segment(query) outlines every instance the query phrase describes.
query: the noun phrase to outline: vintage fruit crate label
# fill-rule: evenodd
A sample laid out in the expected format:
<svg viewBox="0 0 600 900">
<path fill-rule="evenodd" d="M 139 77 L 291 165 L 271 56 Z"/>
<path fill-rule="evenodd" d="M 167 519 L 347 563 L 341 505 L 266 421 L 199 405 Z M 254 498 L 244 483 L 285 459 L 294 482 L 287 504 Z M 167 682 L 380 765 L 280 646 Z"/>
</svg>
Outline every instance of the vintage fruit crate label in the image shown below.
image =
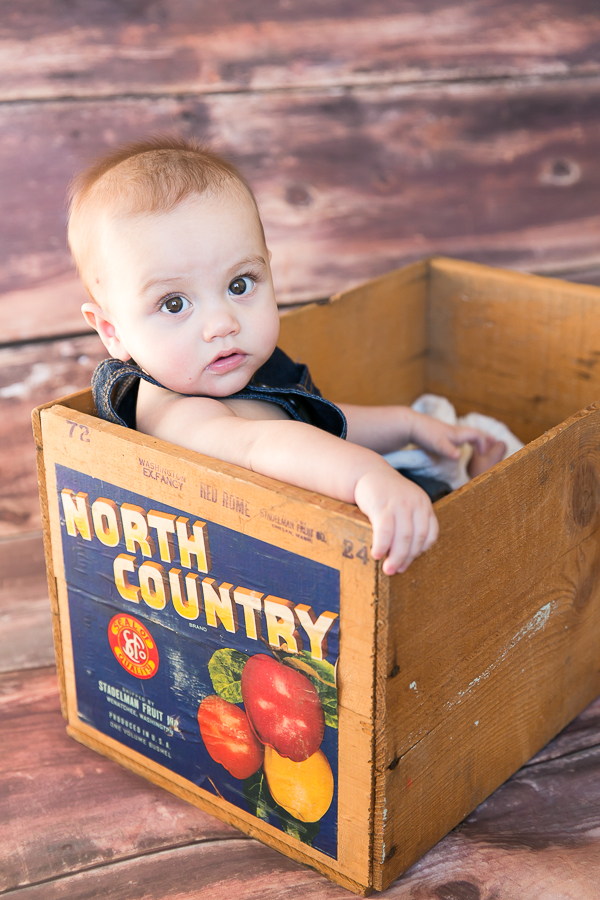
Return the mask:
<svg viewBox="0 0 600 900">
<path fill-rule="evenodd" d="M 78 716 L 85 723 L 195 784 L 336 859 L 338 744 L 335 668 L 339 650 L 339 570 L 197 516 L 192 510 L 180 510 L 57 464 L 56 474 L 71 629 Z"/>
</svg>

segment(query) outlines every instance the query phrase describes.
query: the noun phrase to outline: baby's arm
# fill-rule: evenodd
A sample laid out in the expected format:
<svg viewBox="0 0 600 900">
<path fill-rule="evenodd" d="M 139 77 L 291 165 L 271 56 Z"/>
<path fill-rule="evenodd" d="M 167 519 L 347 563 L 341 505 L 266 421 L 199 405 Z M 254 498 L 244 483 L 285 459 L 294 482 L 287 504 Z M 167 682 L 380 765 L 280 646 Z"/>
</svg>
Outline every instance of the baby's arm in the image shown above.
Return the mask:
<svg viewBox="0 0 600 900">
<path fill-rule="evenodd" d="M 449 425 L 432 417 L 417 412 L 409 407 L 397 406 L 387 406 L 375 407 L 338 404 L 346 416 L 348 424 L 348 440 L 382 454 L 389 453 L 399 449 L 409 443 L 414 443 L 431 452 L 452 459 L 458 459 L 460 455 L 460 445 L 470 443 L 481 454 L 487 453 L 496 441 L 493 437 L 475 428 Z"/>
<path fill-rule="evenodd" d="M 373 528 L 372 556 L 377 559 L 385 558 L 382 570 L 388 575 L 404 571 L 417 556 L 429 548 L 437 538 L 438 526 L 430 501 L 421 489 L 394 471 L 380 456 L 369 449 L 343 440 L 305 423 L 288 420 L 253 420 L 237 416 L 224 404 L 214 399 L 171 395 L 137 422 L 140 429 L 157 437 L 271 477 L 357 505 L 368 516 Z"/>
</svg>

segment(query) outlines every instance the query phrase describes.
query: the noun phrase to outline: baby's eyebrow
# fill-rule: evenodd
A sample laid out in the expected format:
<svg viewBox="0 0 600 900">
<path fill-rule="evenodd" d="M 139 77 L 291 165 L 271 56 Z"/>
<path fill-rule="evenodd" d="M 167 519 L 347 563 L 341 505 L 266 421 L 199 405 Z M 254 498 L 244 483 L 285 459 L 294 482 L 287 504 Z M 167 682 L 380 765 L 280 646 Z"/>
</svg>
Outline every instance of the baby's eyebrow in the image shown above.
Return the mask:
<svg viewBox="0 0 600 900">
<path fill-rule="evenodd" d="M 163 286 L 174 285 L 179 285 L 182 280 L 181 276 L 166 277 L 158 276 L 149 279 L 142 285 L 140 293 L 144 294 L 157 285 Z M 231 274 L 242 268 L 249 266 L 256 265 L 266 268 L 266 259 L 260 255 L 255 255 L 240 259 L 235 265 L 231 267 Z"/>
<path fill-rule="evenodd" d="M 142 285 L 141 290 L 142 294 L 146 293 L 149 289 L 157 285 L 162 285 L 177 284 L 181 282 L 181 276 L 165 277 L 160 276 L 151 278 Z"/>
<path fill-rule="evenodd" d="M 266 262 L 265 258 L 259 255 L 254 256 L 250 256 L 239 260 L 237 264 L 232 269 L 239 269 L 239 268 L 251 265 L 261 265 L 266 268 Z"/>
</svg>

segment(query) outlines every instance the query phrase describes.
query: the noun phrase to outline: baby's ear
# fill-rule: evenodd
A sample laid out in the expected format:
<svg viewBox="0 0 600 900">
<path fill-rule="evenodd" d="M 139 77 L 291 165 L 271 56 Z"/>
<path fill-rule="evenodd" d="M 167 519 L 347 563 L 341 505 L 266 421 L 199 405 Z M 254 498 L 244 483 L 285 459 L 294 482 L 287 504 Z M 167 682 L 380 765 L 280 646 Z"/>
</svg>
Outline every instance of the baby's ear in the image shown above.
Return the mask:
<svg viewBox="0 0 600 900">
<path fill-rule="evenodd" d="M 131 355 L 126 349 L 121 341 L 115 326 L 108 315 L 95 303 L 91 302 L 87 302 L 82 305 L 81 310 L 86 322 L 97 331 L 104 345 L 112 357 L 126 361 L 131 358 Z"/>
</svg>

